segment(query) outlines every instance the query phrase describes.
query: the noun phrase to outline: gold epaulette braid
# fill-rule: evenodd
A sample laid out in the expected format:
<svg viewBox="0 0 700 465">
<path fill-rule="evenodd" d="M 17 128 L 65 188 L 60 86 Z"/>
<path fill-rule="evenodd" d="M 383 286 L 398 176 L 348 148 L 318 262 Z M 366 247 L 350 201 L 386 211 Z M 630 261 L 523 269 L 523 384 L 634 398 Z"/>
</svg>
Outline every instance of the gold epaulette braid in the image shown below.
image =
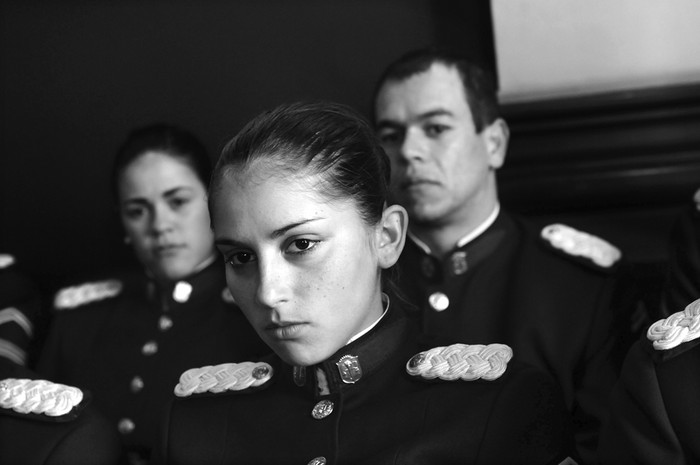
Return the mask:
<svg viewBox="0 0 700 465">
<path fill-rule="evenodd" d="M 647 332 L 647 338 L 653 342 L 653 347 L 658 350 L 667 350 L 675 347 L 684 342 L 690 341 L 700 337 L 700 298 L 687 306 L 683 311 L 677 312 L 665 319 L 661 319 L 650 326 Z"/>
<path fill-rule="evenodd" d="M 0 381 L 0 407 L 13 410 L 24 414 L 29 413 L 44 414 L 48 416 L 60 416 L 68 413 L 83 400 L 83 392 L 78 388 L 43 380 L 19 379 L 9 378 Z"/>
<path fill-rule="evenodd" d="M 420 376 L 427 379 L 439 378 L 445 380 L 455 380 L 459 379 L 470 381 L 479 379 L 492 380 L 499 378 L 505 371 L 508 363 L 514 354 L 509 346 L 502 344 L 476 345 L 457 344 L 444 347 L 437 347 L 420 353 L 411 358 L 407 364 L 406 369 L 411 376 Z"/>
<path fill-rule="evenodd" d="M 269 364 L 262 362 L 244 362 L 240 363 L 230 363 L 191 369 L 186 371 L 182 374 L 174 391 L 176 396 L 184 397 L 197 393 L 209 392 L 216 393 L 226 391 L 238 391 L 264 384 L 272 377 L 273 369 Z"/>
</svg>

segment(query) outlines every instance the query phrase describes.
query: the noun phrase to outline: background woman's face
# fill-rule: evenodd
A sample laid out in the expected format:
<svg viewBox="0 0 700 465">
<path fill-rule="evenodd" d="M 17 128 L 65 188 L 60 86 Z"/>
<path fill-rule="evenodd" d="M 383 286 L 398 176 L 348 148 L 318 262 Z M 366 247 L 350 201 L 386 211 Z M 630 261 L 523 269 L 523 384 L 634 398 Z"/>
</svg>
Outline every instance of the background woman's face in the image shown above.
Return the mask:
<svg viewBox="0 0 700 465">
<path fill-rule="evenodd" d="M 190 166 L 179 159 L 161 152 L 152 151 L 144 153 L 127 166 L 120 176 L 118 185 L 122 223 L 140 261 L 160 281 L 171 281 L 182 279 L 190 275 L 213 254 L 213 234 L 210 229 L 210 221 L 207 206 L 206 189 Z"/>
<path fill-rule="evenodd" d="M 227 282 L 231 293 L 259 334 L 283 360 L 291 364 L 310 365 L 325 360 L 347 343 L 352 336 L 372 324 L 382 313 L 379 265 L 377 259 L 375 229 L 364 224 L 352 200 L 330 200 L 317 192 L 318 177 L 258 175 L 266 170 L 255 166 L 230 174 L 222 180 L 213 200 L 214 228 L 217 246 L 225 257 Z"/>
</svg>

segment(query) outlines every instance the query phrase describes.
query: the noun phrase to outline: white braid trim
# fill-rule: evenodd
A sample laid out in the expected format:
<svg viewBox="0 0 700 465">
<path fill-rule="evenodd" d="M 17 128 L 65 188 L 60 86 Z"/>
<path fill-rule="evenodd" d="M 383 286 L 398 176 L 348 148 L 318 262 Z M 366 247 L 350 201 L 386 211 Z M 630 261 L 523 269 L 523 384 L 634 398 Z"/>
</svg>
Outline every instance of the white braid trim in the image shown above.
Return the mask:
<svg viewBox="0 0 700 465">
<path fill-rule="evenodd" d="M 175 395 L 179 397 L 185 397 L 196 393 L 211 392 L 216 393 L 229 390 L 236 391 L 242 390 L 252 387 L 260 386 L 272 378 L 273 370 L 269 364 L 262 362 L 243 362 L 241 363 L 230 363 L 191 369 L 186 371 L 182 374 L 174 391 Z"/>
<path fill-rule="evenodd" d="M 552 246 L 574 256 L 581 256 L 589 259 L 599 266 L 607 268 L 610 267 L 621 258 L 621 253 L 619 249 L 603 239 L 598 237 L 562 224 L 552 224 L 543 228 L 540 235 L 545 239 L 549 241 Z"/>
<path fill-rule="evenodd" d="M 37 380 L 9 378 L 0 381 L 0 407 L 13 410 L 23 414 L 29 413 L 42 414 L 53 417 L 67 414 L 83 400 L 83 392 L 78 388 L 43 380 Z"/>
<path fill-rule="evenodd" d="M 509 346 L 502 344 L 476 345 L 454 344 L 446 347 L 438 347 L 419 353 L 409 360 L 406 366 L 408 374 L 429 379 L 439 378 L 445 380 L 454 380 L 461 379 L 467 381 L 482 379 L 489 380 L 494 380 L 498 378 L 505 372 L 507 365 L 513 355 L 513 351 Z"/>
<path fill-rule="evenodd" d="M 700 298 L 687 306 L 683 311 L 677 312 L 665 319 L 661 319 L 650 326 L 647 332 L 647 338 L 653 342 L 653 347 L 658 350 L 667 350 L 675 347 L 684 342 L 692 341 L 700 336 Z"/>
</svg>

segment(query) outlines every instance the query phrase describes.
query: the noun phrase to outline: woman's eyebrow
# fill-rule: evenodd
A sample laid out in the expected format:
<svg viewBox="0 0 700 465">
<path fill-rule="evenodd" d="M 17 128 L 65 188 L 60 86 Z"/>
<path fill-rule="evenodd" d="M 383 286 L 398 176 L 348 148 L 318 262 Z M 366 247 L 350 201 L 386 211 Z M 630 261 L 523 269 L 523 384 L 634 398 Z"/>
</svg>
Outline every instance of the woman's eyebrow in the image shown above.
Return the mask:
<svg viewBox="0 0 700 465">
<path fill-rule="evenodd" d="M 316 221 L 321 220 L 326 218 L 324 217 L 316 217 L 302 220 L 286 225 L 280 228 L 273 231 L 270 235 L 271 238 L 278 238 L 284 235 L 289 231 L 297 227 Z M 221 238 L 215 238 L 215 245 L 220 246 L 227 246 L 242 247 L 245 245 L 241 242 L 230 238 L 223 237 Z"/>
</svg>

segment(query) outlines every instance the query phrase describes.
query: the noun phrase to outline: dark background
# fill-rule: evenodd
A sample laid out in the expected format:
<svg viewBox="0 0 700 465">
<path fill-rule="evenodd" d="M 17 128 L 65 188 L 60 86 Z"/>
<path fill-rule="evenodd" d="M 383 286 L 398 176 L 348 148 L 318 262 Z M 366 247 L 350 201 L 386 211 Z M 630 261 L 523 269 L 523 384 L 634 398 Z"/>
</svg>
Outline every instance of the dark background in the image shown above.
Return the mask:
<svg viewBox="0 0 700 465">
<path fill-rule="evenodd" d="M 406 50 L 435 43 L 448 43 L 476 58 L 494 63 L 489 2 L 378 0 L 333 1 L 327 0 L 84 1 L 78 0 L 48 1 L 26 0 L 0 2 L 1 131 L 0 174 L 0 252 L 10 252 L 41 281 L 52 282 L 64 276 L 127 263 L 133 255 L 122 243 L 123 236 L 109 193 L 109 169 L 114 152 L 131 127 L 162 120 L 182 125 L 202 138 L 214 159 L 223 143 L 257 112 L 289 100 L 326 99 L 347 103 L 367 114 L 374 81 L 385 65 Z"/>
<path fill-rule="evenodd" d="M 126 245 L 109 194 L 109 169 L 115 150 L 132 127 L 156 121 L 176 122 L 201 136 L 214 159 L 223 143 L 257 112 L 286 101 L 302 99 L 328 99 L 350 104 L 368 115 L 373 82 L 386 64 L 408 49 L 434 44 L 443 44 L 495 67 L 493 31 L 488 1 L 424 0 L 167 0 L 62 0 L 0 1 L 0 252 L 10 252 L 43 285 L 50 288 L 66 277 L 129 264 L 134 259 Z M 603 236 L 617 244 L 636 265 L 639 275 L 656 283 L 664 270 L 666 239 L 674 217 L 700 183 L 700 87 L 692 86 L 651 89 L 505 106 L 504 111 L 512 130 L 511 145 L 505 166 L 499 174 L 503 204 L 542 223 L 559 220 Z"/>
</svg>

